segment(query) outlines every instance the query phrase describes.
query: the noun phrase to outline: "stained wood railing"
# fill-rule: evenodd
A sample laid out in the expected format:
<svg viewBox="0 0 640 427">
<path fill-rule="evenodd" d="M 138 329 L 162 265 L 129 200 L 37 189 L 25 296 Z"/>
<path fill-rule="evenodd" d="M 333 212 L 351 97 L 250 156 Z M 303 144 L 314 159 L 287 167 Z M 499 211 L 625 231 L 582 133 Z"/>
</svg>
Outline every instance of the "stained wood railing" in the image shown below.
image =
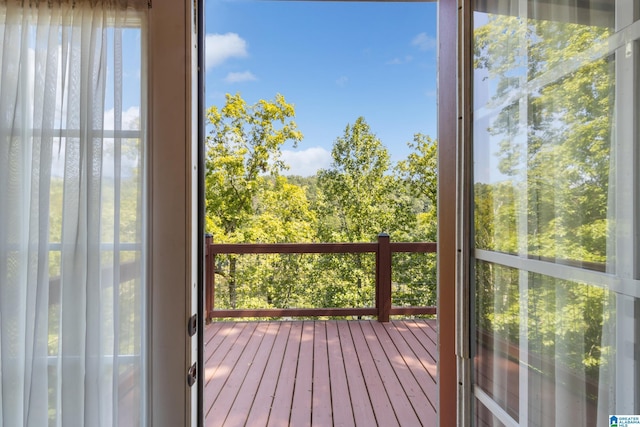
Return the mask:
<svg viewBox="0 0 640 427">
<path fill-rule="evenodd" d="M 389 234 L 381 233 L 377 242 L 367 243 L 293 243 L 271 244 L 215 244 L 210 234 L 205 238 L 206 251 L 205 278 L 205 308 L 207 320 L 218 318 L 261 317 L 303 317 L 326 316 L 376 316 L 379 322 L 388 322 L 391 315 L 436 315 L 436 307 L 431 306 L 419 307 L 403 307 L 393 306 L 391 289 L 392 279 L 392 253 L 436 253 L 438 244 L 431 242 L 390 242 Z M 356 254 L 358 253 L 374 253 L 376 258 L 375 277 L 375 307 L 323 308 L 276 308 L 254 309 L 215 309 L 215 256 L 225 254 Z"/>
</svg>

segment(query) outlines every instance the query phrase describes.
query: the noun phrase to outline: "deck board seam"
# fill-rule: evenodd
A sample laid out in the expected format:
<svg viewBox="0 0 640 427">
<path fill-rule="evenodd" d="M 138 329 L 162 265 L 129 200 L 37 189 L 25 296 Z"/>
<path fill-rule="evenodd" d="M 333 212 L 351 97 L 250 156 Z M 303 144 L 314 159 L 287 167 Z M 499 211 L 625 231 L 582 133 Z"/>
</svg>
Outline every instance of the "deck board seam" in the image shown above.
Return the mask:
<svg viewBox="0 0 640 427">
<path fill-rule="evenodd" d="M 241 324 L 239 326 L 235 324 L 231 327 L 230 331 L 233 335 L 230 334 L 225 336 L 215 349 L 212 350 L 210 355 L 206 358 L 205 363 L 205 381 L 207 385 L 212 381 L 215 375 L 220 368 L 220 364 L 226 356 L 232 349 L 244 329 L 245 326 Z M 224 352 L 221 354 L 219 364 L 216 364 L 215 368 L 211 374 L 212 378 L 206 382 L 206 378 L 209 374 L 206 370 L 207 364 L 213 360 L 220 352 Z M 224 343 L 227 348 L 225 352 L 223 344 Z M 239 329 L 241 329 L 237 332 L 234 332 Z M 220 331 L 223 330 L 221 326 Z"/>
<path fill-rule="evenodd" d="M 437 367 L 437 362 L 429 351 L 410 330 L 403 326 L 398 328 L 398 329 L 403 340 L 408 343 L 409 348 L 410 348 L 420 364 L 432 379 L 434 383 L 437 383 L 437 375 L 431 374 L 430 367 L 425 364 L 426 363 Z"/>
<path fill-rule="evenodd" d="M 277 405 L 282 398 L 283 393 L 290 395 L 290 399 L 283 403 L 288 405 L 288 411 L 289 417 L 286 424 L 290 424 L 291 420 L 290 418 L 293 401 L 293 396 L 295 385 L 295 377 L 299 360 L 299 348 L 301 343 L 302 327 L 302 323 L 292 323 L 288 335 L 276 384 L 274 391 L 273 401 L 267 422 L 267 425 L 272 425 L 272 421 L 274 414 L 274 409 L 280 409 Z M 290 391 L 286 390 L 282 390 L 287 384 L 281 381 L 283 373 L 286 369 L 290 369 L 293 373 L 293 380 Z M 295 366 L 286 364 L 285 361 L 290 359 L 295 361 Z"/>
<path fill-rule="evenodd" d="M 246 355 L 253 361 L 258 350 L 265 336 L 266 331 L 258 338 L 259 342 L 255 346 L 255 353 L 251 354 L 252 349 L 249 345 L 254 339 L 256 337 L 256 333 L 264 323 L 259 323 L 253 331 L 249 339 L 243 348 L 241 353 L 235 363 L 234 368 L 239 365 L 242 360 L 243 362 Z M 235 395 L 228 406 L 225 417 L 220 426 L 224 426 L 231 413 L 237 399 L 244 385 L 248 374 L 250 370 L 250 363 L 249 367 L 245 370 L 244 374 L 239 382 L 238 386 L 233 388 L 235 391 Z M 231 378 L 230 376 L 225 384 L 227 384 Z M 265 328 L 269 328 L 266 324 Z"/>
</svg>

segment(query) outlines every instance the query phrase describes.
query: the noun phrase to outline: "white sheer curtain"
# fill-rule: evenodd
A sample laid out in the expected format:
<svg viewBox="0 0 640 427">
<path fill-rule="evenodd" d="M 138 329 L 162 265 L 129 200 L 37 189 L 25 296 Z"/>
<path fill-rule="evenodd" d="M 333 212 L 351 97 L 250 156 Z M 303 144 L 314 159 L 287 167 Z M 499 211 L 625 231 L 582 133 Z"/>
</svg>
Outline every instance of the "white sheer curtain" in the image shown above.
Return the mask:
<svg viewBox="0 0 640 427">
<path fill-rule="evenodd" d="M 128 122 L 123 97 L 123 64 L 130 54 L 142 58 L 147 0 L 65 0 L 33 1 L 0 0 L 0 427 L 53 425 L 58 426 L 138 425 L 144 422 L 144 151 L 144 72 L 135 80 L 138 95 L 131 98 L 139 105 L 126 109 L 138 115 Z"/>
</svg>

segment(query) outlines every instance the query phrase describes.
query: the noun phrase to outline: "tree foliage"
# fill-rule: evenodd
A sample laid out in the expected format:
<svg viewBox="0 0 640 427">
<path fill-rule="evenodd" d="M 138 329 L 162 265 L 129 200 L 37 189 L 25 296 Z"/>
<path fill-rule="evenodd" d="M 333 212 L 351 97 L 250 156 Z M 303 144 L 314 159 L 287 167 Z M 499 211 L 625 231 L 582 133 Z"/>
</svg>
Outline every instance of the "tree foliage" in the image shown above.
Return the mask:
<svg viewBox="0 0 640 427">
<path fill-rule="evenodd" d="M 242 235 L 236 235 L 249 220 L 255 211 L 254 200 L 264 180 L 263 174 L 277 175 L 287 168 L 281 159 L 281 146 L 287 142 L 291 142 L 295 145 L 302 139 L 302 135 L 293 119 L 295 112 L 293 105 L 287 103 L 283 95 L 278 95 L 271 101 L 261 100 L 249 107 L 239 94 L 234 95 L 226 94 L 226 104 L 220 109 L 214 105 L 207 110 L 207 122 L 212 127 L 207 142 L 206 183 L 205 187 L 208 227 L 218 241 L 243 241 Z"/>
<path fill-rule="evenodd" d="M 414 135 L 413 142 L 407 143 L 411 151 L 406 160 L 399 161 L 397 168 L 400 176 L 408 186 L 412 196 L 418 200 L 423 200 L 429 204 L 426 208 L 436 210 L 437 208 L 437 183 L 438 173 L 437 142 L 429 136 L 419 133 Z"/>
<path fill-rule="evenodd" d="M 282 176 L 287 171 L 281 160 L 281 147 L 285 142 L 296 143 L 303 138 L 295 124 L 293 107 L 279 95 L 272 101 L 261 101 L 250 107 L 239 95 L 227 95 L 224 108 L 211 107 L 208 112 L 211 132 L 207 142 L 208 149 L 206 183 L 207 231 L 213 234 L 215 242 L 372 242 L 383 231 L 391 233 L 393 240 L 435 240 L 436 142 L 419 133 L 409 145 L 415 152 L 401 165 L 394 167 L 387 150 L 362 117 L 347 125 L 343 134 L 334 141 L 331 166 L 312 177 Z M 270 308 L 305 307 L 360 307 L 373 305 L 375 281 L 373 254 L 275 254 L 217 257 L 216 278 L 216 303 L 218 307 Z M 398 254 L 394 261 L 394 280 L 398 304 L 435 305 L 435 257 L 431 255 Z M 425 190 L 419 183 L 424 180 Z"/>
<path fill-rule="evenodd" d="M 207 110 L 207 119 L 211 129 L 207 142 L 207 163 L 205 183 L 205 190 L 208 230 L 218 242 L 242 242 L 254 232 L 246 227 L 251 223 L 256 212 L 255 199 L 264 186 L 264 174 L 277 175 L 286 168 L 280 157 L 282 145 L 289 141 L 295 144 L 302 139 L 302 135 L 293 119 L 295 112 L 294 107 L 286 102 L 285 98 L 279 94 L 271 101 L 261 100 L 249 107 L 240 94 L 233 95 L 227 94 L 225 106 L 220 109 L 214 105 Z M 228 266 L 227 279 L 230 304 L 234 308 L 237 302 L 236 283 L 237 259 L 231 256 Z"/>
<path fill-rule="evenodd" d="M 319 231 L 321 238 L 326 241 L 371 241 L 381 232 L 389 232 L 394 238 L 413 226 L 415 219 L 411 214 L 409 203 L 402 193 L 397 176 L 390 174 L 391 168 L 390 156 L 387 149 L 371 130 L 363 117 L 359 117 L 353 125 L 347 125 L 343 135 L 335 140 L 331 154 L 333 160 L 329 169 L 318 171 L 318 183 L 320 190 L 318 208 L 324 221 Z"/>
</svg>

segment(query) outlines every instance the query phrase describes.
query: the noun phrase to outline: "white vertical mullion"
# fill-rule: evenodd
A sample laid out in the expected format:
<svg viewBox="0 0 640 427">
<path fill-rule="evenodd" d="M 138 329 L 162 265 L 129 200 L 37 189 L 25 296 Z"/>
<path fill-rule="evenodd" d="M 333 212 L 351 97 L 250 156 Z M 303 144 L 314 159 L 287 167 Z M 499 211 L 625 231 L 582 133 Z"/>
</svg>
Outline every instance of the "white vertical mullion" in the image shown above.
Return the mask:
<svg viewBox="0 0 640 427">
<path fill-rule="evenodd" d="M 147 246 L 149 242 L 148 235 L 151 231 L 149 219 L 150 183 L 149 175 L 150 165 L 150 154 L 148 113 L 151 102 L 150 95 L 148 63 L 149 59 L 149 50 L 148 13 L 145 13 L 140 25 L 140 46 L 141 50 L 140 65 L 140 121 L 139 128 L 141 133 L 139 137 L 141 159 L 139 164 L 141 176 L 138 182 L 138 200 L 140 212 L 142 219 L 139 234 L 142 244 L 140 251 L 141 275 L 140 280 L 141 286 L 136 287 L 141 297 L 140 333 L 142 338 L 139 364 L 141 391 L 142 398 L 139 403 L 141 416 L 140 425 L 144 426 L 149 425 L 151 395 L 152 389 L 149 378 L 151 359 L 150 355 L 151 345 L 151 326 L 154 322 L 149 318 L 151 300 L 151 296 L 147 289 L 152 289 L 148 280 L 151 275 L 149 262 L 150 258 Z"/>
<path fill-rule="evenodd" d="M 113 30 L 113 75 L 114 117 L 114 131 L 116 135 L 114 139 L 114 207 L 113 240 L 114 244 L 113 253 L 113 340 L 113 371 L 112 392 L 113 396 L 112 419 L 117 423 L 119 411 L 119 389 L 120 377 L 119 373 L 120 367 L 119 357 L 120 353 L 120 298 L 120 273 L 121 255 L 120 238 L 121 206 L 121 168 L 122 140 L 118 135 L 122 129 L 122 94 L 123 90 L 122 51 L 122 28 L 118 28 L 121 17 L 117 16 L 116 26 Z"/>
<path fill-rule="evenodd" d="M 616 192 L 615 219 L 616 234 L 615 255 L 615 274 L 621 278 L 637 279 L 636 261 L 638 260 L 637 239 L 638 228 L 634 216 L 637 210 L 637 175 L 635 168 L 637 162 L 637 151 L 633 143 L 637 134 L 634 118 L 637 111 L 636 82 L 637 42 L 628 42 L 617 50 L 615 56 L 615 132 L 613 139 L 615 158 L 613 162 L 616 175 L 614 181 Z M 619 1 L 616 10 L 616 31 L 633 23 L 632 2 Z"/>
<path fill-rule="evenodd" d="M 635 121 L 638 111 L 637 81 L 638 75 L 638 40 L 628 42 L 616 51 L 615 60 L 615 134 L 613 139 L 615 158 L 615 222 L 615 274 L 620 279 L 638 279 L 638 215 L 640 211 L 638 207 L 638 167 L 639 167 L 637 143 L 638 128 Z M 636 318 L 634 302 L 628 297 L 617 294 L 616 298 L 615 321 L 616 327 L 615 348 L 615 410 L 617 414 L 637 413 L 637 368 L 635 358 L 634 340 L 638 326 Z M 638 6 L 631 1 L 619 0 L 616 4 L 616 31 L 620 31 L 638 19 Z"/>
<path fill-rule="evenodd" d="M 528 337 L 528 306 L 529 272 L 524 270 L 519 270 L 519 312 L 520 316 L 519 335 L 519 397 L 518 416 L 519 426 L 528 426 L 528 404 L 529 400 L 528 363 L 529 348 Z M 527 162 L 528 142 L 528 102 L 529 92 L 525 91 L 525 95 L 519 101 L 519 127 L 521 134 L 523 151 L 522 155 L 523 163 L 522 182 L 519 194 L 519 202 L 520 208 L 518 216 L 518 253 L 520 257 L 527 258 L 528 252 L 528 214 L 529 210 L 528 201 L 528 166 Z M 523 62 L 522 67 L 524 71 L 520 79 L 520 88 L 526 88 L 528 83 L 528 53 L 527 32 L 525 28 L 522 38 L 518 40 L 520 53 Z M 520 25 L 528 26 L 528 0 L 519 0 L 519 15 L 522 21 Z"/>
<path fill-rule="evenodd" d="M 520 270 L 519 275 L 519 310 L 520 314 L 519 341 L 519 408 L 518 412 L 519 416 L 519 426 L 528 426 L 529 381 L 528 380 L 529 374 L 528 370 L 529 362 L 528 356 L 529 352 L 528 333 L 528 304 L 529 272 L 524 270 Z"/>
</svg>

